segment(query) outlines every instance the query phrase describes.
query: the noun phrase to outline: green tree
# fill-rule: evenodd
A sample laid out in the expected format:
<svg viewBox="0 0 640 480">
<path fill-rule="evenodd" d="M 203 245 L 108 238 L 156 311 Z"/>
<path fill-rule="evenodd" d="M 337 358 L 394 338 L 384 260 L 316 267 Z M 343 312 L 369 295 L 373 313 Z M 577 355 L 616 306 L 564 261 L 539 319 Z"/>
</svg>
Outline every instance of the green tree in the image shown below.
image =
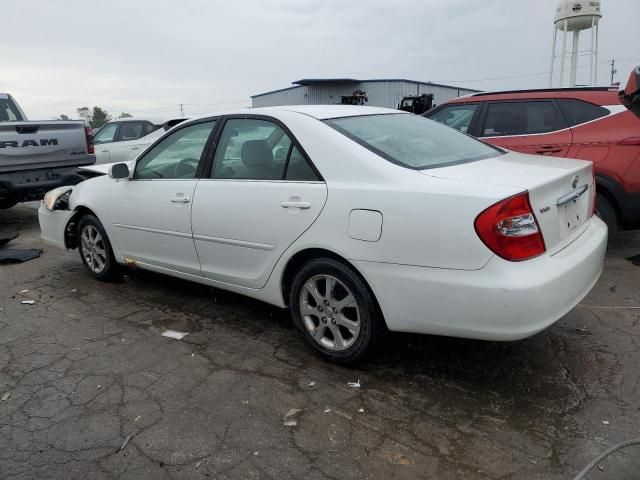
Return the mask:
<svg viewBox="0 0 640 480">
<path fill-rule="evenodd" d="M 108 112 L 97 106 L 94 106 L 93 109 L 92 116 L 90 124 L 92 128 L 99 128 L 113 118 L 108 113 Z"/>
<path fill-rule="evenodd" d="M 131 114 L 124 112 L 123 112 L 117 117 L 120 118 L 131 118 L 132 116 Z"/>
<path fill-rule="evenodd" d="M 92 119 L 91 114 L 89 108 L 85 106 L 86 107 L 81 107 L 77 109 L 78 116 L 79 118 L 84 120 L 88 123 L 90 124 Z"/>
<path fill-rule="evenodd" d="M 65 121 L 70 120 L 70 117 L 66 116 L 68 115 L 63 114 L 62 113 L 59 117 L 60 120 L 64 120 Z"/>
</svg>

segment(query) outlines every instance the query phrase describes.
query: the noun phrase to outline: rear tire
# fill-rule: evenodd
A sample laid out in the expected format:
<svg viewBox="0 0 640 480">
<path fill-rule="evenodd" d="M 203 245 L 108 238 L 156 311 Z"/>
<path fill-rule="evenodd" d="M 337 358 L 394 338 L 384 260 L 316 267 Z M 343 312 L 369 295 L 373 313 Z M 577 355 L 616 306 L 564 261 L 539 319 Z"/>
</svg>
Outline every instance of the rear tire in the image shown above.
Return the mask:
<svg viewBox="0 0 640 480">
<path fill-rule="evenodd" d="M 607 224 L 608 230 L 608 238 L 610 243 L 615 238 L 618 228 L 618 217 L 615 208 L 608 199 L 608 198 L 601 194 L 596 194 L 596 215 Z"/>
<path fill-rule="evenodd" d="M 77 238 L 78 249 L 82 260 L 91 275 L 101 281 L 117 281 L 122 279 L 123 274 L 122 267 L 116 262 L 110 242 L 104 229 L 97 217 L 91 214 L 87 214 L 80 219 L 78 226 L 78 240 Z"/>
<path fill-rule="evenodd" d="M 330 258 L 317 258 L 306 263 L 296 275 L 291 288 L 289 302 L 291 314 L 297 327 L 302 331 L 306 343 L 315 351 L 329 361 L 342 364 L 351 364 L 361 360 L 374 349 L 375 345 L 386 332 L 383 319 L 376 302 L 368 287 L 354 270 L 340 262 Z"/>
</svg>

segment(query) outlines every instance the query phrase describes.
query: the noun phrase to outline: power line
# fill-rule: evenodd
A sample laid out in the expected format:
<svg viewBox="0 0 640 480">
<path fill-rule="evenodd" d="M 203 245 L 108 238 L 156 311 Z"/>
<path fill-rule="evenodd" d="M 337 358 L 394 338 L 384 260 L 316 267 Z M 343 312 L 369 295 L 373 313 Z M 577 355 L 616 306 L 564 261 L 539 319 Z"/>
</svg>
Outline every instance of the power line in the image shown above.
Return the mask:
<svg viewBox="0 0 640 480">
<path fill-rule="evenodd" d="M 499 77 L 488 78 L 478 79 L 456 80 L 440 80 L 433 83 L 452 83 L 479 82 L 499 80 L 503 80 L 547 75 L 551 74 L 550 70 L 545 72 L 533 73 L 527 74 Z M 626 58 L 618 59 L 618 61 L 623 61 L 640 60 L 640 57 L 635 57 L 633 58 Z M 598 62 L 598 65 L 605 64 L 610 64 L 610 61 L 605 61 L 601 62 Z M 590 67 L 590 65 L 584 65 L 576 67 L 579 69 Z"/>
</svg>

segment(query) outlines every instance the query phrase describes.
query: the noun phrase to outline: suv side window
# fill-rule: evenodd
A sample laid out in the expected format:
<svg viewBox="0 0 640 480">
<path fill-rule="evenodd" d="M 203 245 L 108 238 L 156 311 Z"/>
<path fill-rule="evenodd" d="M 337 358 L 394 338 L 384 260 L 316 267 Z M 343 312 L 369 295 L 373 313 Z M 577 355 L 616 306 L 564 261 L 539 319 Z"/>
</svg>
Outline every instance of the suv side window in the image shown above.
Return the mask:
<svg viewBox="0 0 640 480">
<path fill-rule="evenodd" d="M 428 116 L 428 118 L 453 128 L 464 133 L 468 131 L 471 122 L 475 112 L 477 110 L 478 104 L 455 104 L 443 108 L 432 115 Z"/>
<path fill-rule="evenodd" d="M 561 129 L 565 126 L 553 102 L 548 100 L 540 101 L 522 101 L 489 103 L 481 136 L 488 137 L 539 134 L 546 133 Z"/>
<path fill-rule="evenodd" d="M 606 116 L 610 113 L 606 108 L 576 99 L 558 99 L 557 101 L 564 116 L 570 126 L 573 126 L 588 122 Z"/>
<path fill-rule="evenodd" d="M 110 143 L 115 141 L 115 135 L 118 128 L 118 121 L 113 123 L 109 123 L 102 127 L 96 135 L 93 141 L 95 145 L 99 144 Z"/>
<path fill-rule="evenodd" d="M 127 122 L 122 122 L 121 127 L 118 133 L 118 137 L 117 141 L 129 141 L 138 139 L 144 136 L 144 127 L 143 122 L 138 122 L 131 121 Z"/>
<path fill-rule="evenodd" d="M 190 125 L 176 131 L 163 139 L 142 157 L 137 163 L 135 168 L 134 179 L 143 179 L 147 180 L 160 179 L 193 179 L 211 133 L 216 123 L 215 120 Z"/>
<path fill-rule="evenodd" d="M 219 179 L 315 181 L 319 180 L 306 159 L 293 144 L 292 140 L 281 127 L 270 121 L 259 119 L 229 119 L 226 123 L 220 137 L 214 157 L 211 178 Z"/>
</svg>

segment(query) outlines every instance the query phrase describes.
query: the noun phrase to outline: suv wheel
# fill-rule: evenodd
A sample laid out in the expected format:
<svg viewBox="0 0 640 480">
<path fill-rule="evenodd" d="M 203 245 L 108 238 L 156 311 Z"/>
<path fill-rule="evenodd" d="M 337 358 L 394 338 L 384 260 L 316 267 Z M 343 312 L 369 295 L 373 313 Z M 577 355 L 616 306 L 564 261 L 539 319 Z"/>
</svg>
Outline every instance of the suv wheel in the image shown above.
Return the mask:
<svg viewBox="0 0 640 480">
<path fill-rule="evenodd" d="M 82 260 L 89 271 L 95 278 L 105 281 L 112 281 L 122 279 L 122 270 L 121 266 L 117 264 L 109 241 L 105 231 L 99 220 L 94 215 L 88 214 L 82 217 L 78 225 L 78 249 Z"/>
<path fill-rule="evenodd" d="M 371 292 L 361 279 L 352 269 L 337 261 L 329 258 L 321 258 L 312 260 L 302 267 L 294 279 L 290 294 L 289 305 L 295 324 L 302 330 L 306 343 L 328 360 L 344 364 L 352 363 L 363 358 L 372 348 L 385 332 L 383 321 Z"/>
<path fill-rule="evenodd" d="M 603 194 L 596 194 L 596 215 L 607 224 L 608 230 L 608 238 L 610 243 L 615 238 L 618 228 L 618 220 L 616 210 L 610 201 Z"/>
</svg>

